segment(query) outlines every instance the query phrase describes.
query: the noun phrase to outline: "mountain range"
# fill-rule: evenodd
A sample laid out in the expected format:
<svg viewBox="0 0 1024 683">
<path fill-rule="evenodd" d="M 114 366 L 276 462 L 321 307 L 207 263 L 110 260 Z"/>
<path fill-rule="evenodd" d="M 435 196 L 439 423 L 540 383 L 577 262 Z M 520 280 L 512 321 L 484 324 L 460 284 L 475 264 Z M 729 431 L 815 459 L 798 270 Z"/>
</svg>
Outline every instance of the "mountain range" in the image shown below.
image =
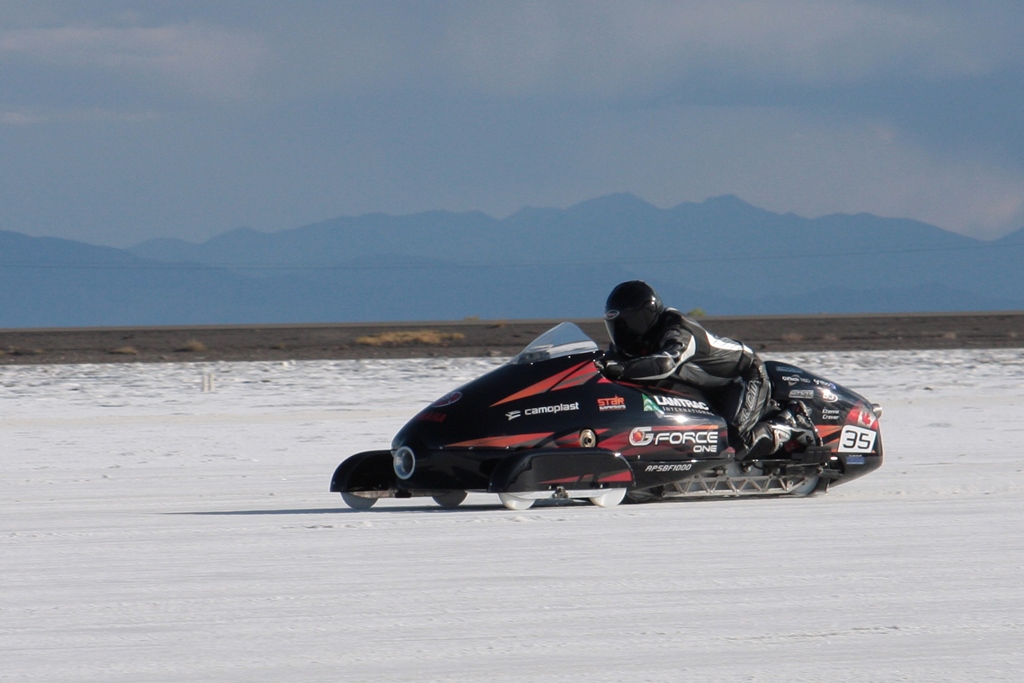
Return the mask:
<svg viewBox="0 0 1024 683">
<path fill-rule="evenodd" d="M 639 278 L 652 282 L 667 303 L 683 310 L 702 309 L 708 316 L 877 312 L 920 312 L 1024 309 L 1024 228 L 992 242 L 973 239 L 913 220 L 840 213 L 813 219 L 765 211 L 730 195 L 662 210 L 630 194 L 613 194 L 563 209 L 527 208 L 500 220 L 479 212 L 430 212 L 399 216 L 375 213 L 271 232 L 239 228 L 198 244 L 175 239 L 154 239 L 124 250 L 0 230 L 0 327 L 36 327 L 428 320 L 600 317 L 607 292 L 619 281 Z"/>
</svg>

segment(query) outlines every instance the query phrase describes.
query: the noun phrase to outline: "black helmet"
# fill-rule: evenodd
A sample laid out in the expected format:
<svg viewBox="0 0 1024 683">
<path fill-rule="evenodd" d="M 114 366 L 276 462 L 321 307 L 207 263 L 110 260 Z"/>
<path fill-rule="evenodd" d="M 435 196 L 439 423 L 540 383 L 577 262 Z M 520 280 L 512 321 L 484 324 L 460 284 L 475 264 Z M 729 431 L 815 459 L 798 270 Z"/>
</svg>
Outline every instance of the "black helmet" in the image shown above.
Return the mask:
<svg viewBox="0 0 1024 683">
<path fill-rule="evenodd" d="M 605 323 L 612 341 L 619 350 L 628 355 L 634 356 L 641 355 L 643 338 L 655 325 L 664 309 L 664 305 L 656 291 L 644 281 L 635 280 L 622 283 L 615 287 L 608 297 L 605 309 Z"/>
</svg>

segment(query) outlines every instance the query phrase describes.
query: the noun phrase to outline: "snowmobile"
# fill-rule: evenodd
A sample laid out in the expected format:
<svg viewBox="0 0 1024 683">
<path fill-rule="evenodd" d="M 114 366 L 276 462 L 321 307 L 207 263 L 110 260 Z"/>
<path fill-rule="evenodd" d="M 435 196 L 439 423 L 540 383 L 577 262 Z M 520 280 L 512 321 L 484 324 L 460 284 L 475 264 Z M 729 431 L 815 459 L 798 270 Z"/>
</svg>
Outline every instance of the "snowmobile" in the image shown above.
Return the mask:
<svg viewBox="0 0 1024 683">
<path fill-rule="evenodd" d="M 539 500 L 587 500 L 600 507 L 677 498 L 809 495 L 869 473 L 882 465 L 882 445 L 879 427 L 881 408 L 854 392 L 797 367 L 773 361 L 765 362 L 772 384 L 772 407 L 780 411 L 798 401 L 815 428 L 816 444 L 789 442 L 767 457 L 747 462 L 730 442 L 727 423 L 700 389 L 666 381 L 653 385 L 613 380 L 603 374 L 603 351 L 577 325 L 565 321 L 540 336 L 507 363 L 437 399 L 412 418 L 394 437 L 390 450 L 363 451 L 344 460 L 335 470 L 330 487 L 353 509 L 368 509 L 380 498 L 430 497 L 443 508 L 458 507 L 470 492 L 494 493 L 509 510 L 524 510 Z"/>
</svg>

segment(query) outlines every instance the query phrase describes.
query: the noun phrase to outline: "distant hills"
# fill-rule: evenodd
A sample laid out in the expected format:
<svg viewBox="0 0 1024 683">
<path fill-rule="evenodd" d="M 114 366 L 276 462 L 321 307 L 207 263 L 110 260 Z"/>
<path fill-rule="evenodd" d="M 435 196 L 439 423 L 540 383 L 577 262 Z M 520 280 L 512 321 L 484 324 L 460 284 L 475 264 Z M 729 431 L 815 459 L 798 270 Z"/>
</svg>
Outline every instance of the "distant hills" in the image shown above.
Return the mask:
<svg viewBox="0 0 1024 683">
<path fill-rule="evenodd" d="M 174 239 L 151 240 L 126 250 L 0 231 L 0 327 L 94 326 L 247 323 L 599 317 L 607 291 L 621 280 L 643 278 L 655 285 L 670 305 L 720 315 L 997 310 L 1024 310 L 1024 229 L 987 243 L 916 221 L 846 213 L 811 219 L 761 210 L 731 195 L 661 210 L 629 194 L 614 194 L 562 209 L 525 209 L 499 220 L 479 212 L 457 213 L 439 211 L 401 216 L 369 214 L 268 233 L 243 228 L 227 232 L 199 245 Z"/>
</svg>

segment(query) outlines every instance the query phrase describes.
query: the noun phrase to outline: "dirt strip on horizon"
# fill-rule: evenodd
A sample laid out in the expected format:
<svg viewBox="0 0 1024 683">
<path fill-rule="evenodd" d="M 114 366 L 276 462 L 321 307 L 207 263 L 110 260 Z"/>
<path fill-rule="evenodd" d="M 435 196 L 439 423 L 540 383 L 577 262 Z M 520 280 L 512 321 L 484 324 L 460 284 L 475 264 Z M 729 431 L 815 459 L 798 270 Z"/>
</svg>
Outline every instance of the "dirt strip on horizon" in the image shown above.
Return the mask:
<svg viewBox="0 0 1024 683">
<path fill-rule="evenodd" d="M 561 321 L 555 320 L 464 321 L 349 323 L 35 329 L 0 329 L 0 365 L 66 363 L 359 359 L 368 358 L 412 358 L 438 356 L 513 356 L 534 338 Z M 1024 311 L 971 313 L 822 315 L 746 317 L 707 317 L 700 320 L 714 334 L 742 341 L 759 352 L 1024 347 Z M 608 336 L 600 319 L 573 320 L 603 346 Z"/>
</svg>

